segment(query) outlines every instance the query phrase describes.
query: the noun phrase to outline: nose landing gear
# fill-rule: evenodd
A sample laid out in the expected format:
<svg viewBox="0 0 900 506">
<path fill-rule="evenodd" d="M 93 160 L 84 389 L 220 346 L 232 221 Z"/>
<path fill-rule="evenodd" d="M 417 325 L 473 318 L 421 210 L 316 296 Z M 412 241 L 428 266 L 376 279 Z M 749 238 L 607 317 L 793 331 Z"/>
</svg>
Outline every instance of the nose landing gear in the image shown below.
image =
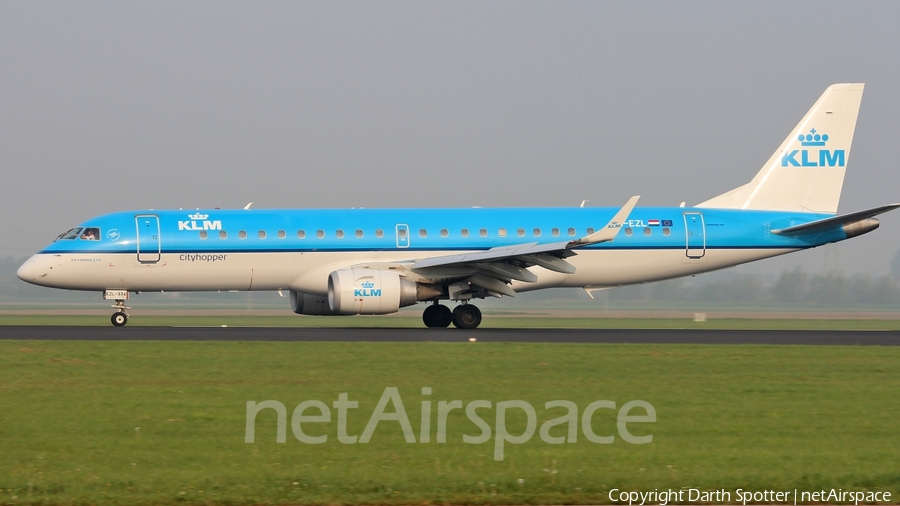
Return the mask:
<svg viewBox="0 0 900 506">
<path fill-rule="evenodd" d="M 127 310 L 132 308 L 125 306 L 125 301 L 117 299 L 112 307 L 116 310 L 111 317 L 111 323 L 115 326 L 122 326 L 126 325 L 129 316 L 126 311 Z"/>
</svg>

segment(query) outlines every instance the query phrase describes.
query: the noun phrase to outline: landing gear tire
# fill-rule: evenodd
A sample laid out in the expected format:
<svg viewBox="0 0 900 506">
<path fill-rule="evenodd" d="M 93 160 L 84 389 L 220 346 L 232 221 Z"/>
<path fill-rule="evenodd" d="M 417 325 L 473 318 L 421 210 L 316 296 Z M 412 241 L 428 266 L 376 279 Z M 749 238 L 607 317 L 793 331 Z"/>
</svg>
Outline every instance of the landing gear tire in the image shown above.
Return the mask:
<svg viewBox="0 0 900 506">
<path fill-rule="evenodd" d="M 474 329 L 478 327 L 482 320 L 482 313 L 476 306 L 469 304 L 464 304 L 456 307 L 453 311 L 453 322 L 454 326 L 460 329 Z"/>
<path fill-rule="evenodd" d="M 444 328 L 448 327 L 453 319 L 451 311 L 447 306 L 436 304 L 427 307 L 423 313 L 423 321 L 428 328 Z"/>
<path fill-rule="evenodd" d="M 114 326 L 125 326 L 128 320 L 128 316 L 125 312 L 119 311 L 114 313 L 111 317 L 111 321 Z"/>
</svg>

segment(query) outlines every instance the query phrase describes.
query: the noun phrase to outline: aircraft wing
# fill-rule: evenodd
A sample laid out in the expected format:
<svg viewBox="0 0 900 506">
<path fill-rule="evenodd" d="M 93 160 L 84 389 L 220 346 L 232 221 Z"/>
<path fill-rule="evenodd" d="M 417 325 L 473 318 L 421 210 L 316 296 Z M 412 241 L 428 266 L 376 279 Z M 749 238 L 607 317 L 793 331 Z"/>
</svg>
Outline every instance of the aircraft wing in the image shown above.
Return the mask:
<svg viewBox="0 0 900 506">
<path fill-rule="evenodd" d="M 603 228 L 594 233 L 576 240 L 544 244 L 531 243 L 495 248 L 484 251 L 435 257 L 418 260 L 407 267 L 422 277 L 447 279 L 458 278 L 487 291 L 499 294 L 514 296 L 515 292 L 508 286 L 509 281 L 536 282 L 538 277 L 527 269 L 533 266 L 539 266 L 552 271 L 568 274 L 575 273 L 575 267 L 564 259 L 577 254 L 577 249 L 589 245 L 612 241 L 617 235 L 623 223 L 637 203 L 639 196 L 634 196 L 623 206 Z"/>
<path fill-rule="evenodd" d="M 811 233 L 832 228 L 840 227 L 851 224 L 900 208 L 900 203 L 896 204 L 886 205 L 870 209 L 827 218 L 803 224 L 781 229 L 771 231 L 772 233 L 780 235 L 799 235 Z"/>
</svg>

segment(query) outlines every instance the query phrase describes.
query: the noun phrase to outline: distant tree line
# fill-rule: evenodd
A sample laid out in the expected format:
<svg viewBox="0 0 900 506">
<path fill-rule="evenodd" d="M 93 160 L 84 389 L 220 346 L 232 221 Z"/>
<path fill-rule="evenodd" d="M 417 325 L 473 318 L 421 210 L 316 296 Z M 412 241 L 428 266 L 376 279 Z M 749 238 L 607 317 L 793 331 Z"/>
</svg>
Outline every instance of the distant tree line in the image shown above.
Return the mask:
<svg viewBox="0 0 900 506">
<path fill-rule="evenodd" d="M 847 275 L 839 272 L 823 274 L 809 274 L 798 268 L 781 272 L 774 282 L 767 282 L 758 276 L 745 274 L 723 275 L 704 281 L 702 277 L 670 280 L 651 284 L 617 288 L 609 291 L 609 300 L 617 302 L 699 302 L 732 305 L 826 305 L 830 306 L 851 305 L 890 305 L 900 303 L 900 283 L 891 275 L 875 276 L 864 274 Z"/>
</svg>

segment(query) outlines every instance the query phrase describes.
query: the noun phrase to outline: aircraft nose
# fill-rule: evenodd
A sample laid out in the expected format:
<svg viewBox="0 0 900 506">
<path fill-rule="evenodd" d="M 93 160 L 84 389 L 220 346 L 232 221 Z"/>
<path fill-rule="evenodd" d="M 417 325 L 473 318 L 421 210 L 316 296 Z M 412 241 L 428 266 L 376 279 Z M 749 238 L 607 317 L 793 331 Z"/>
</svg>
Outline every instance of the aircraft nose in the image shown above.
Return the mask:
<svg viewBox="0 0 900 506">
<path fill-rule="evenodd" d="M 34 263 L 34 258 L 30 257 L 26 262 L 21 265 L 17 271 L 17 276 L 24 281 L 29 282 L 29 283 L 34 281 L 34 274 L 35 270 Z"/>
</svg>

